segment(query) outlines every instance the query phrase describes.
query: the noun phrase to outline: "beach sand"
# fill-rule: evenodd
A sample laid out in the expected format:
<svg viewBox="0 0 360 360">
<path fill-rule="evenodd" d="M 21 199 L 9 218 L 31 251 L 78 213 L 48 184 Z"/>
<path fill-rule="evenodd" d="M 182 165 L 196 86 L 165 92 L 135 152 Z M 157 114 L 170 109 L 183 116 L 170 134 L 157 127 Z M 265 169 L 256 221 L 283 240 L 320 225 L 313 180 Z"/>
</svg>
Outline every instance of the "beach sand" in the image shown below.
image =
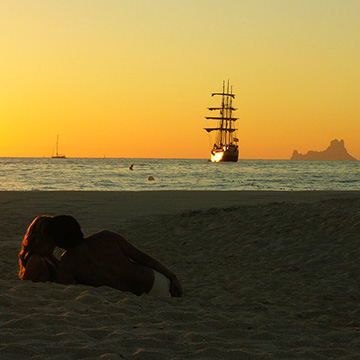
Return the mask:
<svg viewBox="0 0 360 360">
<path fill-rule="evenodd" d="M 360 192 L 245 192 L 165 191 L 161 192 L 0 192 L 1 259 L 0 264 L 0 359 L 258 359 L 360 359 Z M 184 298 L 154 298 L 146 295 L 140 297 L 106 287 L 94 288 L 81 285 L 66 286 L 53 283 L 33 283 L 17 279 L 17 255 L 27 226 L 39 214 L 71 214 L 79 220 L 85 235 L 104 228 L 122 233 L 133 243 L 163 262 L 178 275 L 185 291 Z"/>
</svg>

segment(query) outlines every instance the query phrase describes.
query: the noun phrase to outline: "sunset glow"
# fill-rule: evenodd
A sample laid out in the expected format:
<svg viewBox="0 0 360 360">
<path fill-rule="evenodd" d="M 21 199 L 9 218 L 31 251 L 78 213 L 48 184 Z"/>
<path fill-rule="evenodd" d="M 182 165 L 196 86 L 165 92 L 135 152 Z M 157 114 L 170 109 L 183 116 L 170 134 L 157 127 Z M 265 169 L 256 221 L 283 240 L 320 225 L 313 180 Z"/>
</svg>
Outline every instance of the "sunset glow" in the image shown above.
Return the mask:
<svg viewBox="0 0 360 360">
<path fill-rule="evenodd" d="M 223 152 L 215 152 L 210 154 L 211 160 L 213 162 L 220 162 L 223 156 Z"/>
<path fill-rule="evenodd" d="M 1 2 L 0 7 L 0 36 L 1 40 L 0 73 L 0 156 L 51 157 L 59 134 L 59 152 L 69 157 L 105 157 L 208 158 L 213 144 L 205 131 L 207 107 L 213 105 L 212 92 L 221 91 L 223 81 L 230 79 L 236 97 L 234 101 L 239 119 L 236 124 L 240 159 L 289 159 L 294 149 L 302 153 L 325 150 L 332 139 L 344 139 L 347 151 L 360 160 L 360 66 L 360 4 L 358 0 L 336 1 L 241 0 L 153 1 L 139 0 L 127 1 L 19 0 Z"/>
</svg>

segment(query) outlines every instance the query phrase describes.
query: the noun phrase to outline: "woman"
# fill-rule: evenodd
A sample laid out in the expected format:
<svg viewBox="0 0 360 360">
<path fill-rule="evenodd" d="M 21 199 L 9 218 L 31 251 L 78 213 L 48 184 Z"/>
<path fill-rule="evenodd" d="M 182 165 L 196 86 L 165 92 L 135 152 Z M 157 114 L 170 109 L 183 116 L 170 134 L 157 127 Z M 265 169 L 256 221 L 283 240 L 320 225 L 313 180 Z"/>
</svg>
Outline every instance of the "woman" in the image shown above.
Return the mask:
<svg viewBox="0 0 360 360">
<path fill-rule="evenodd" d="M 52 220 L 53 216 L 42 215 L 35 218 L 28 228 L 26 233 L 22 242 L 22 248 L 19 254 L 19 261 L 20 269 L 18 274 L 20 279 L 25 280 L 30 280 L 37 282 L 56 281 L 57 279 L 59 261 L 53 253 L 56 246 L 55 242 L 49 237 L 45 235 L 45 230 L 47 226 Z"/>
</svg>

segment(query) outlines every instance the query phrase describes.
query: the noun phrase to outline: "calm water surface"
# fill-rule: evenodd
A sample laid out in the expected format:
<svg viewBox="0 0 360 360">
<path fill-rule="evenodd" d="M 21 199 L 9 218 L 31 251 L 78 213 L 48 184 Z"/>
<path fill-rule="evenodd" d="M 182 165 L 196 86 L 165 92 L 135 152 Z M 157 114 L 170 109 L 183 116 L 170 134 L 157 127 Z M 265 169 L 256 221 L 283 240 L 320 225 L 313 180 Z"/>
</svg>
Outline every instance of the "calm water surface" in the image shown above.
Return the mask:
<svg viewBox="0 0 360 360">
<path fill-rule="evenodd" d="M 360 190 L 360 161 L 302 161 L 280 160 L 240 160 L 236 163 L 221 163 L 215 164 L 203 159 L 140 159 L 118 158 L 114 159 L 86 158 L 52 159 L 48 158 L 0 158 L 0 190 L 30 191 L 71 190 L 124 191 L 167 190 Z M 130 164 L 134 164 L 133 171 L 129 170 Z M 149 181 L 148 176 L 153 176 L 155 180 Z"/>
</svg>

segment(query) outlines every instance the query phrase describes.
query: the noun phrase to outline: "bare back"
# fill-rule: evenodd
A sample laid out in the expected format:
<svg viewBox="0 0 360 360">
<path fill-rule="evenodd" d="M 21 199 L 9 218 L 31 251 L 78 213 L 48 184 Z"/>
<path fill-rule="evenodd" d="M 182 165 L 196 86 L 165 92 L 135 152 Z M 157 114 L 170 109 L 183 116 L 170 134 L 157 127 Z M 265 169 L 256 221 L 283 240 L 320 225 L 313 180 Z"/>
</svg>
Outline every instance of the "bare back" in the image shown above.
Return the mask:
<svg viewBox="0 0 360 360">
<path fill-rule="evenodd" d="M 138 295 L 149 292 L 152 286 L 154 279 L 154 273 L 150 267 L 139 262 L 131 256 L 132 246 L 124 238 L 117 234 L 106 231 L 101 232 L 88 236 L 81 244 L 69 250 L 64 254 L 60 263 L 59 274 L 59 281 L 63 283 L 70 283 L 77 282 L 85 285 L 98 286 L 107 286 L 115 288 L 119 290 L 132 292 Z M 134 247 L 137 251 L 141 251 Z"/>
</svg>

